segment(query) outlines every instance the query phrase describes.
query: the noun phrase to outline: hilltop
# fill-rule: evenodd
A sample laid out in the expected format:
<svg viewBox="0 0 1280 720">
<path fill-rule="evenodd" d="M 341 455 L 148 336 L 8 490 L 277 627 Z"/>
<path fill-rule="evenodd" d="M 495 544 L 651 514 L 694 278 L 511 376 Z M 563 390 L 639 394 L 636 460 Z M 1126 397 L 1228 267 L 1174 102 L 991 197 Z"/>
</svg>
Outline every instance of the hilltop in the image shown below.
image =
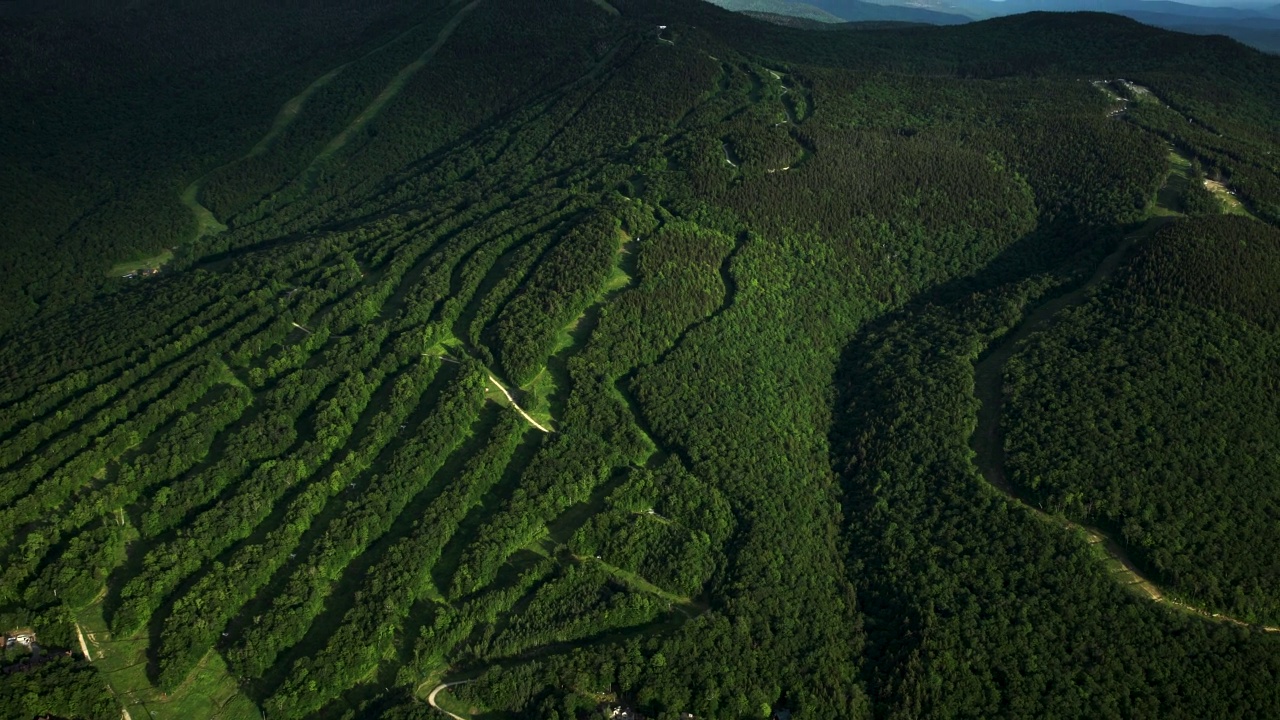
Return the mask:
<svg viewBox="0 0 1280 720">
<path fill-rule="evenodd" d="M 1267 427 L 1273 427 L 1277 223 L 1280 215 L 1280 60 L 1227 40 L 1165 32 L 1115 15 L 1034 13 L 955 26 L 862 25 L 831 33 L 781 26 L 688 0 L 430 0 L 222 6 L 176 0 L 132 5 L 100 22 L 72 13 L 4 19 L 6 164 L 8 328 L 0 356 L 0 630 L 36 637 L 51 661 L 8 649 L 0 695 L 17 716 L 268 718 L 460 717 L 583 718 L 623 709 L 654 718 L 960 716 L 1063 715 L 1273 716 L 1280 711 L 1280 618 L 1265 531 L 1277 506 Z"/>
</svg>

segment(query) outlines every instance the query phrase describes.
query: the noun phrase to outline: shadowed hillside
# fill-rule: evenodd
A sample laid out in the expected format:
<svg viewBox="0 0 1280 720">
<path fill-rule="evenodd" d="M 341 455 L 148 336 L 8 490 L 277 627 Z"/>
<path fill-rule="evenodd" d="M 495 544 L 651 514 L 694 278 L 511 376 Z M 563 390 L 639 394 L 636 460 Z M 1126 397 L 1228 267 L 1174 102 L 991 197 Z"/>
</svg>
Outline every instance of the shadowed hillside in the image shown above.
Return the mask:
<svg viewBox="0 0 1280 720">
<path fill-rule="evenodd" d="M 833 33 L 783 27 L 686 0 L 473 0 L 353 5 L 223 7 L 224 23 L 196 5 L 140 3 L 93 23 L 53 13 L 6 18 L 4 92 L 18 109 L 3 121 L 22 133 L 5 173 L 15 241 L 2 247 L 18 296 L 0 362 L 0 632 L 35 636 L 54 662 L 8 648 L 0 694 L 17 716 L 303 718 L 423 717 L 587 719 L 625 708 L 653 718 L 1008 716 L 1271 716 L 1279 709 L 1280 639 L 1266 529 L 1274 520 L 1269 444 L 1275 235 L 1280 213 L 1280 61 L 1223 39 L 1169 34 L 1113 15 L 1040 13 L 954 27 L 861 26 Z"/>
</svg>

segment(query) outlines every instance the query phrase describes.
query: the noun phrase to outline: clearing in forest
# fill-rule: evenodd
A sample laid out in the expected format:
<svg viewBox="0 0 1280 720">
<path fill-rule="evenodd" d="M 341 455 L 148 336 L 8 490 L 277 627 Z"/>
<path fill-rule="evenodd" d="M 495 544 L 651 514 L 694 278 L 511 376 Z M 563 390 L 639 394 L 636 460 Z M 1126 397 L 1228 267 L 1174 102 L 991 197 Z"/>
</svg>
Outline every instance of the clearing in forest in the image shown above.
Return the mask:
<svg viewBox="0 0 1280 720">
<path fill-rule="evenodd" d="M 1167 157 L 1169 164 L 1169 173 L 1164 183 L 1158 191 L 1156 197 L 1156 201 L 1150 210 L 1152 216 L 1177 217 L 1182 215 L 1179 209 L 1183 204 L 1182 198 L 1186 195 L 1191 183 L 1191 160 L 1176 149 L 1170 147 Z"/>
<path fill-rule="evenodd" d="M 129 638 L 113 638 L 102 615 L 102 605 L 100 600 L 78 612 L 77 619 L 79 628 L 94 644 L 94 665 L 121 704 L 124 711 L 135 717 L 156 720 L 202 720 L 212 718 L 223 720 L 256 720 L 262 716 L 259 709 L 243 694 L 217 651 L 210 649 L 190 676 L 172 694 L 165 694 L 154 687 L 147 675 L 149 637 L 145 628 Z"/>
<path fill-rule="evenodd" d="M 192 182 L 184 191 L 181 197 L 182 202 L 191 210 L 197 221 L 197 232 L 193 240 L 198 240 L 207 235 L 212 235 L 226 230 L 227 226 L 218 221 L 211 211 L 200 203 L 199 199 L 202 177 Z"/>
<path fill-rule="evenodd" d="M 1205 189 L 1211 192 L 1222 204 L 1226 213 L 1250 217 L 1254 217 L 1233 192 L 1222 182 L 1209 179 L 1203 181 Z"/>
<path fill-rule="evenodd" d="M 107 272 L 108 277 L 119 277 L 134 276 L 140 274 L 151 274 L 157 271 L 174 258 L 173 250 L 166 249 L 153 256 L 132 260 L 119 262 L 113 265 Z"/>
</svg>

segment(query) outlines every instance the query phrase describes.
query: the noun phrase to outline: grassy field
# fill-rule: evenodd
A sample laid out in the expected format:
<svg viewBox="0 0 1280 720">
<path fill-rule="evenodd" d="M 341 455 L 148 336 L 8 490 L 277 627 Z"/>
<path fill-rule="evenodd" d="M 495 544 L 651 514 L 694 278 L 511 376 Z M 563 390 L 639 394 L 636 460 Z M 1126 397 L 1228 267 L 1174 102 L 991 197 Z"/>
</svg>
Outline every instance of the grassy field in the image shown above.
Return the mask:
<svg viewBox="0 0 1280 720">
<path fill-rule="evenodd" d="M 173 259 L 174 253 L 167 249 L 158 254 L 150 257 L 119 262 L 115 264 L 106 272 L 109 277 L 121 277 L 130 273 L 148 269 L 159 269 Z"/>
<path fill-rule="evenodd" d="M 460 717 L 467 718 L 483 718 L 493 716 L 490 710 L 476 705 L 470 705 L 456 698 L 450 689 L 444 689 L 436 697 L 436 702 L 441 709 Z M 422 695 L 423 699 L 435 686 L 428 686 L 423 689 Z"/>
<path fill-rule="evenodd" d="M 1222 203 L 1224 213 L 1238 215 L 1255 219 L 1253 215 L 1245 208 L 1243 204 L 1227 186 L 1220 182 L 1211 180 L 1204 180 L 1204 186 Z"/>
<path fill-rule="evenodd" d="M 1192 160 L 1172 147 L 1167 155 L 1171 173 L 1158 193 L 1155 206 L 1151 210 L 1151 215 L 1176 217 L 1183 214 L 1177 209 L 1183 206 L 1182 199 L 1191 187 L 1192 180 Z M 1207 179 L 1203 181 L 1205 189 L 1211 192 L 1221 203 L 1223 214 L 1233 214 L 1256 219 L 1224 183 Z"/>
<path fill-rule="evenodd" d="M 204 657 L 192 675 L 173 694 L 165 694 L 154 687 L 147 676 L 147 631 L 143 630 L 129 638 L 116 638 L 112 636 L 103 617 L 101 601 L 80 610 L 77 620 L 84 633 L 93 662 L 132 719 L 175 720 L 258 720 L 262 713 L 240 690 L 236 682 L 228 673 L 223 659 L 213 649 Z"/>
<path fill-rule="evenodd" d="M 1191 160 L 1176 150 L 1171 148 L 1167 156 L 1170 169 L 1170 173 L 1165 182 L 1158 192 L 1155 205 L 1150 211 L 1153 216 L 1177 217 L 1183 214 L 1177 209 L 1182 207 L 1182 199 L 1188 190 L 1190 182 Z"/>
</svg>

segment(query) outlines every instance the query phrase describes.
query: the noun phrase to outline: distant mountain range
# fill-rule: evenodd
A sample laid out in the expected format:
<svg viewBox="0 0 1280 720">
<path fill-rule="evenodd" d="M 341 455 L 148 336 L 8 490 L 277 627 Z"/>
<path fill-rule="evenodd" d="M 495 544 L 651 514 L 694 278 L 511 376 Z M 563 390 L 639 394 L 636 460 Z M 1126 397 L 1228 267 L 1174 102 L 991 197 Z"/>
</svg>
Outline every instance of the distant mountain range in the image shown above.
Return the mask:
<svg viewBox="0 0 1280 720">
<path fill-rule="evenodd" d="M 989 17 L 1035 11 L 1092 11 L 1118 14 L 1156 27 L 1194 34 L 1222 34 L 1267 52 L 1280 53 L 1280 6 L 1239 3 L 1245 7 L 1221 5 L 1201 5 L 1161 0 L 1005 0 L 999 3 L 992 0 L 953 0 L 953 7 L 964 14 L 979 19 Z M 905 5 L 913 4 L 918 0 L 887 0 Z"/>
<path fill-rule="evenodd" d="M 874 3 L 861 0 L 809 0 L 802 2 L 787 0 L 709 0 L 730 10 L 793 16 L 826 23 L 845 22 L 905 22 L 950 25 L 1000 16 L 1039 11 L 1062 12 L 1090 11 L 1117 14 L 1160 28 L 1201 35 L 1220 34 L 1268 52 L 1280 53 L 1280 5 L 1237 0 L 1235 4 L 1200 5 L 1168 0 L 880 0 Z"/>
<path fill-rule="evenodd" d="M 830 23 L 849 22 L 899 22 L 922 23 L 937 25 L 954 25 L 969 22 L 974 18 L 958 13 L 940 11 L 903 4 L 890 4 L 866 2 L 859 0 L 809 0 L 805 2 L 794 2 L 790 0 L 708 0 L 713 4 L 735 11 L 779 15 L 787 15 Z"/>
<path fill-rule="evenodd" d="M 836 22 L 817 20 L 798 16 L 764 12 L 745 11 L 741 14 L 782 26 L 808 30 L 829 31 L 875 30 L 890 29 L 901 29 L 915 27 L 930 27 L 929 23 L 902 21 L 844 21 Z"/>
<path fill-rule="evenodd" d="M 1131 12 L 1164 14 L 1211 19 L 1244 19 L 1262 16 L 1278 16 L 1276 6 L 1247 5 L 1204 5 L 1161 0 L 950 0 L 943 5 L 949 5 L 956 12 L 976 18 L 989 17 L 1035 11 L 1092 11 L 1126 15 Z M 884 0 L 888 3 L 908 7 L 917 7 L 920 0 Z"/>
<path fill-rule="evenodd" d="M 865 2 L 858 0 L 807 0 L 809 4 L 844 20 L 857 22 L 874 21 L 917 22 L 942 25 L 962 24 L 972 19 L 962 14 L 951 12 L 941 12 L 935 9 L 914 6 L 907 3 L 894 4 Z"/>
</svg>

